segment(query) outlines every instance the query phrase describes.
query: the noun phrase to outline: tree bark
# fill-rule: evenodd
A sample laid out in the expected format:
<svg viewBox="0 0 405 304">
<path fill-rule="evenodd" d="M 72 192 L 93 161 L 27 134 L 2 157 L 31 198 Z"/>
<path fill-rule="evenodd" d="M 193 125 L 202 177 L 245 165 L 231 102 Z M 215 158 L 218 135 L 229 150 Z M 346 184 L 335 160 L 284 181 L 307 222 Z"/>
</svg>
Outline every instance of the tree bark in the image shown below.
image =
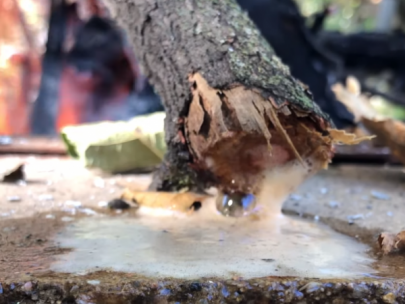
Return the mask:
<svg viewBox="0 0 405 304">
<path fill-rule="evenodd" d="M 168 152 L 162 165 L 156 173 L 152 188 L 159 190 L 178 190 L 182 188 L 202 189 L 211 185 L 219 185 L 226 191 L 252 192 L 263 169 L 285 163 L 292 159 L 303 160 L 306 155 L 317 153 L 323 164 L 330 160 L 331 140 L 325 140 L 332 123 L 313 101 L 312 96 L 307 87 L 293 78 L 253 23 L 234 0 L 104 0 L 112 15 L 127 32 L 144 72 L 162 99 L 167 113 L 165 127 Z M 310 134 L 319 134 L 311 140 Z"/>
</svg>

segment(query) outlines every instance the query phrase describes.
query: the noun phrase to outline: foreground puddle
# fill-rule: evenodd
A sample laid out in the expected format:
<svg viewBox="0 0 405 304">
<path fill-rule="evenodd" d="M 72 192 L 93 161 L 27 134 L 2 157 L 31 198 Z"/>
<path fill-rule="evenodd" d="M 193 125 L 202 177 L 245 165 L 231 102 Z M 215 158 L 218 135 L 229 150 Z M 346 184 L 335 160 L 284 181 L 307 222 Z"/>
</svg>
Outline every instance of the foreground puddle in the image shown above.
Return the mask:
<svg viewBox="0 0 405 304">
<path fill-rule="evenodd" d="M 367 253 L 369 249 L 366 245 L 358 243 L 353 239 L 337 233 L 328 227 L 323 225 L 280 215 L 258 220 L 242 218 L 227 218 L 220 216 L 205 217 L 199 214 L 181 218 L 170 216 L 156 216 L 140 215 L 136 217 L 128 215 L 117 217 L 98 217 L 84 218 L 68 226 L 56 239 L 60 246 L 74 249 L 66 254 L 58 256 L 59 260 L 52 265 L 51 269 L 58 272 L 81 273 L 104 269 L 134 273 L 151 277 L 165 277 L 191 279 L 206 277 L 218 277 L 223 278 L 242 277 L 246 279 L 255 277 L 276 276 L 288 276 L 322 278 L 348 278 L 361 277 L 373 272 L 370 265 L 374 262 Z"/>
</svg>

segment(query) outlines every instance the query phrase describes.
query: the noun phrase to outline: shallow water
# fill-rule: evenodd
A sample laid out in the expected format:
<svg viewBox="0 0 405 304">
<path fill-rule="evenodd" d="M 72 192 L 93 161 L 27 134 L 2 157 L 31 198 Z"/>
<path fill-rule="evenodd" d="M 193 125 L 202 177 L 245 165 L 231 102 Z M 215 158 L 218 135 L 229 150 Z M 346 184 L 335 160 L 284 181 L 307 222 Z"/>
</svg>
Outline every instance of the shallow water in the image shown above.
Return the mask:
<svg viewBox="0 0 405 304">
<path fill-rule="evenodd" d="M 174 216 L 159 217 L 142 215 L 134 218 L 129 215 L 116 218 L 106 217 L 84 218 L 66 228 L 56 240 L 61 246 L 74 249 L 69 253 L 59 256 L 59 260 L 52 265 L 51 269 L 58 272 L 82 273 L 103 269 L 135 273 L 151 277 L 193 278 L 210 277 L 232 278 L 236 276 L 246 278 L 270 276 L 288 276 L 326 278 L 360 277 L 373 271 L 369 266 L 373 261 L 367 254 L 368 247 L 340 234 L 321 224 L 282 216 L 268 217 L 259 221 L 245 218 L 227 218 L 220 216 L 212 217 L 208 220 L 200 215 L 195 215 L 180 219 Z"/>
<path fill-rule="evenodd" d="M 202 202 L 202 208 L 191 214 L 174 213 L 168 209 L 157 209 L 141 207 L 135 214 L 127 213 L 119 217 L 100 216 L 81 219 L 69 226 L 56 239 L 62 247 L 73 248 L 70 252 L 57 258 L 61 259 L 50 268 L 55 271 L 80 273 L 103 269 L 135 273 L 151 277 L 165 277 L 189 279 L 207 277 L 233 278 L 238 277 L 249 278 L 271 276 L 285 276 L 323 278 L 348 278 L 361 277 L 374 272 L 370 266 L 375 261 L 368 255 L 369 247 L 337 232 L 322 224 L 281 215 L 281 205 L 291 192 L 309 173 L 308 169 L 295 162 L 281 170 L 273 170 L 267 173 L 257 197 L 257 205 L 252 215 L 238 218 L 224 217 L 217 211 L 214 197 Z"/>
</svg>

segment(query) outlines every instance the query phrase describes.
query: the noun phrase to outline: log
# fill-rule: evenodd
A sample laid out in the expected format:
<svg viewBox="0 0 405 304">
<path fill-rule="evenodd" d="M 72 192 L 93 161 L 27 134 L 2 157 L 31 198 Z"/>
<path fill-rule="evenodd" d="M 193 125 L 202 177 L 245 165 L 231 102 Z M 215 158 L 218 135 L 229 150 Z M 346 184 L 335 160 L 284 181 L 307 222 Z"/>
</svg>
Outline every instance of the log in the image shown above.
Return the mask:
<svg viewBox="0 0 405 304">
<path fill-rule="evenodd" d="M 162 165 L 155 175 L 151 189 L 166 191 L 185 189 L 201 190 L 214 185 L 226 193 L 257 193 L 265 171 L 296 161 L 310 174 L 325 166 L 332 156 L 332 145 L 335 139 L 355 143 L 353 136 L 334 130 L 333 124 L 314 102 L 311 94 L 307 87 L 292 77 L 287 67 L 280 61 L 254 24 L 234 0 L 169 0 L 105 0 L 111 14 L 128 33 L 128 37 L 134 48 L 144 73 L 161 97 L 166 111 L 165 129 L 168 152 Z"/>
</svg>

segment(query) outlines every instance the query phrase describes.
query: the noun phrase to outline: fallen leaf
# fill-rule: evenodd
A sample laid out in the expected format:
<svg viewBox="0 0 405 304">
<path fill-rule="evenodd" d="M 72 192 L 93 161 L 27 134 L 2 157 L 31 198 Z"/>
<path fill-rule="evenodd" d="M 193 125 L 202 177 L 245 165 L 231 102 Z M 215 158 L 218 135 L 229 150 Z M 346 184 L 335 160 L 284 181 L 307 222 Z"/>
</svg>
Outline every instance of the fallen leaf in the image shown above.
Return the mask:
<svg viewBox="0 0 405 304">
<path fill-rule="evenodd" d="M 355 78 L 351 77 L 346 80 L 346 87 L 341 84 L 335 84 L 332 88 L 338 100 L 344 104 L 350 112 L 354 114 L 356 122 L 361 122 L 368 131 L 377 136 L 379 142 L 390 149 L 392 154 L 405 165 L 405 125 L 403 122 L 379 115 L 372 107 L 367 97 L 360 94 L 360 85 Z"/>
<path fill-rule="evenodd" d="M 3 182 L 6 183 L 15 183 L 21 180 L 25 180 L 24 168 L 24 164 L 19 165 L 19 166 L 3 176 Z"/>
<path fill-rule="evenodd" d="M 386 255 L 394 251 L 395 247 L 396 237 L 396 235 L 391 233 L 381 233 L 378 238 L 378 243 L 384 255 Z"/>
<path fill-rule="evenodd" d="M 360 85 L 357 80 L 353 77 L 348 77 L 346 81 L 346 86 L 340 83 L 338 83 L 332 86 L 332 90 L 335 94 L 337 99 L 346 106 L 346 107 L 354 116 L 356 122 L 360 122 L 363 118 L 373 119 L 377 119 L 380 117 L 373 107 L 371 105 L 368 98 L 365 96 L 360 94 Z"/>
<path fill-rule="evenodd" d="M 385 255 L 396 252 L 405 252 L 405 231 L 402 231 L 397 234 L 389 233 L 381 233 L 378 238 L 378 243 L 384 255 Z"/>
<path fill-rule="evenodd" d="M 351 94 L 359 96 L 361 93 L 361 89 L 359 81 L 354 77 L 352 76 L 348 76 L 346 80 L 346 86 L 348 90 Z"/>
<path fill-rule="evenodd" d="M 405 124 L 401 122 L 392 119 L 378 120 L 374 120 L 363 118 L 362 122 L 367 129 L 378 137 L 379 141 L 385 146 L 389 147 L 392 154 L 405 165 Z"/>
<path fill-rule="evenodd" d="M 332 139 L 334 144 L 335 144 L 356 145 L 366 140 L 370 140 L 376 136 L 366 136 L 360 137 L 357 135 L 352 133 L 348 133 L 344 130 L 332 129 L 328 129 L 329 135 L 330 135 Z"/>
<path fill-rule="evenodd" d="M 397 234 L 396 239 L 397 237 L 397 240 L 395 244 L 395 248 L 399 250 L 400 251 L 405 251 L 405 231 L 401 231 L 401 232 Z"/>
<path fill-rule="evenodd" d="M 175 211 L 186 212 L 199 209 L 202 205 L 204 200 L 205 200 L 211 196 L 206 195 L 198 194 L 191 192 L 159 192 L 137 191 L 133 191 L 129 189 L 125 189 L 121 197 L 121 199 L 126 201 L 135 203 L 140 206 L 152 208 L 162 208 Z"/>
</svg>

